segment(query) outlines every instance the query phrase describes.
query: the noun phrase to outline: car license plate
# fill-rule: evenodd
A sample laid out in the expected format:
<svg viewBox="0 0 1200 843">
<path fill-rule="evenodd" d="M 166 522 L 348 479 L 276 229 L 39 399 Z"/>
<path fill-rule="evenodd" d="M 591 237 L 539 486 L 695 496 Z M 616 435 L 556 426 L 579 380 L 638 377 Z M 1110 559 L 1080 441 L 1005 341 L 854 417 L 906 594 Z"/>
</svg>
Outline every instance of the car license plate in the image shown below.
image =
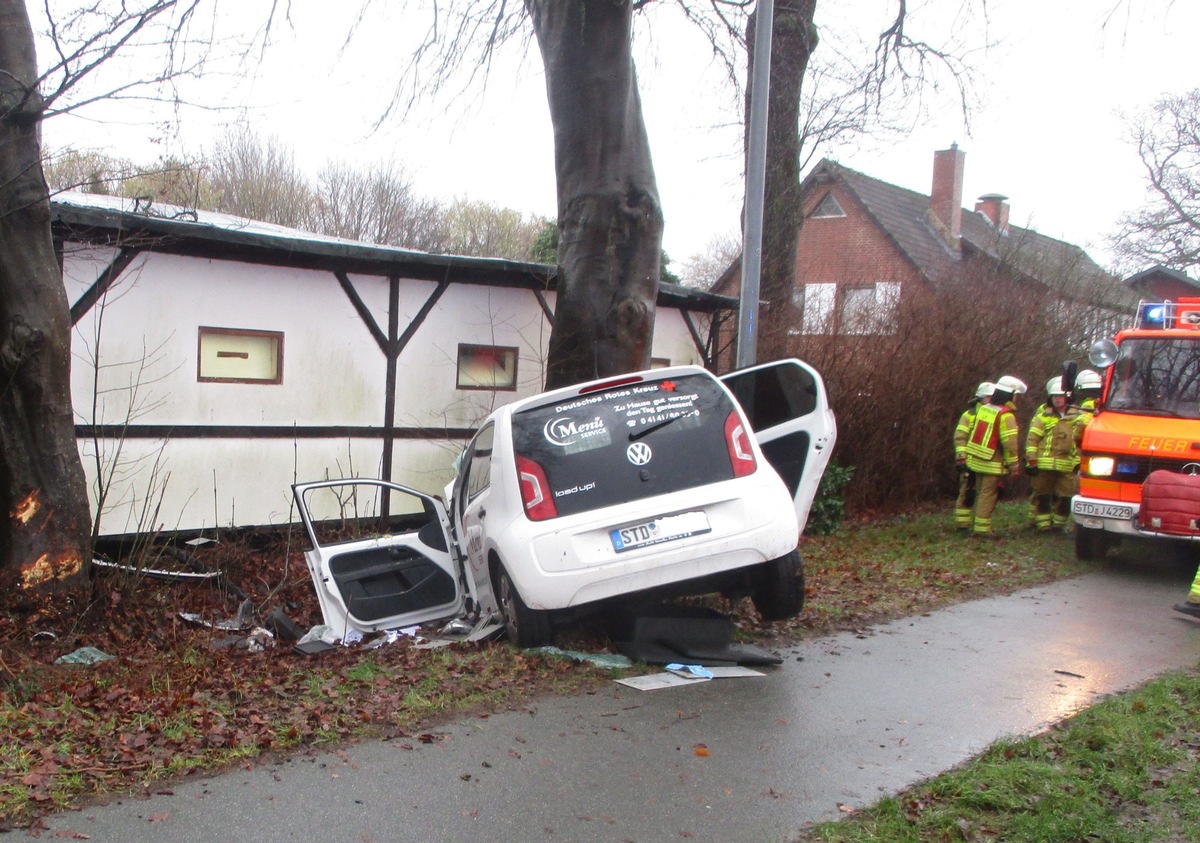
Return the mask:
<svg viewBox="0 0 1200 843">
<path fill-rule="evenodd" d="M 1086 501 L 1076 501 L 1073 506 L 1073 512 L 1077 515 L 1117 519 L 1131 519 L 1133 515 L 1133 510 L 1131 506 L 1108 504 L 1099 504 Z"/>
<path fill-rule="evenodd" d="M 611 541 L 615 551 L 621 552 L 664 542 L 672 541 L 711 531 L 705 512 L 689 512 L 671 516 L 663 516 L 647 522 L 610 530 Z"/>
</svg>

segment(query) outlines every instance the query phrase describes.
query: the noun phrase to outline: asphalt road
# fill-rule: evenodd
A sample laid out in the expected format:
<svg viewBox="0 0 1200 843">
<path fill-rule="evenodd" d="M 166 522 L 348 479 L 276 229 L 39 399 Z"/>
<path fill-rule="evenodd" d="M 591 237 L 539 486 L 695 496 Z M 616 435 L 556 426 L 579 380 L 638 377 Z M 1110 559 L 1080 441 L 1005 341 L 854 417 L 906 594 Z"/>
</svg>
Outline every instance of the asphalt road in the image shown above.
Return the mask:
<svg viewBox="0 0 1200 843">
<path fill-rule="evenodd" d="M 655 691 L 636 691 L 614 683 L 591 696 L 539 700 L 524 709 L 451 724 L 432 733 L 432 740 L 369 742 L 171 786 L 169 793 L 55 815 L 48 838 L 74 832 L 101 841 L 200 843 L 238 841 L 664 841 L 777 841 L 793 839 L 807 823 L 837 817 L 963 762 L 1001 736 L 1035 732 L 1105 695 L 1135 686 L 1156 675 L 1200 661 L 1200 623 L 1170 611 L 1186 592 L 1191 572 L 1163 559 L 1135 564 L 1114 563 L 1102 572 L 1005 597 L 987 599 L 853 633 L 804 642 L 785 652 L 785 662 L 762 677 L 727 679 Z"/>
</svg>

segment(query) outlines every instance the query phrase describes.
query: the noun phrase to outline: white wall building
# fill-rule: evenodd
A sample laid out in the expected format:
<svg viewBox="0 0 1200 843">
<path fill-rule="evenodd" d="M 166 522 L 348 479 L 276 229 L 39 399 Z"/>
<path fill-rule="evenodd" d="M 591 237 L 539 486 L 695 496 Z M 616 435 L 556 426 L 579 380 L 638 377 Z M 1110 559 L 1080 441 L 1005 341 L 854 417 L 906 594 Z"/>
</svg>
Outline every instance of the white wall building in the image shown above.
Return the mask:
<svg viewBox="0 0 1200 843">
<path fill-rule="evenodd" d="M 468 435 L 495 406 L 541 391 L 555 300 L 554 266 L 425 253 L 342 240 L 209 212 L 194 213 L 105 196 L 61 194 L 52 201 L 54 230 L 73 322 L 72 394 L 80 450 L 101 534 L 192 531 L 293 521 L 290 483 L 339 476 L 383 477 L 427 492 L 440 492 Z M 715 322 L 732 317 L 733 300 L 666 284 L 659 293 L 653 348 L 655 364 L 707 363 L 715 357 Z"/>
</svg>

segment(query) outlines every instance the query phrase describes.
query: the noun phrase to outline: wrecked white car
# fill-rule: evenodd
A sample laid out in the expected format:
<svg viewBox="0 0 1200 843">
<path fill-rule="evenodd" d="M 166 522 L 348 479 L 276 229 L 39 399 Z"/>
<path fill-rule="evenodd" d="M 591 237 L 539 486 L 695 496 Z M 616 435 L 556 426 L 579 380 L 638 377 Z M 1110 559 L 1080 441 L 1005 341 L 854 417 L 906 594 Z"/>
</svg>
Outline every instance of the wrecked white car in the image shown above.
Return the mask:
<svg viewBox="0 0 1200 843">
<path fill-rule="evenodd" d="M 836 429 L 819 373 L 799 360 L 787 360 L 744 369 L 720 379 L 694 365 L 652 370 L 577 385 L 514 402 L 491 413 L 471 440 L 442 499 L 372 478 L 296 484 L 293 489 L 312 547 L 305 555 L 327 624 L 341 635 L 426 624 L 454 617 L 503 621 L 511 641 L 525 647 L 549 643 L 556 623 L 610 600 L 714 592 L 750 595 L 763 617 L 777 619 L 796 615 L 803 606 L 803 571 L 796 544 L 834 444 Z"/>
</svg>

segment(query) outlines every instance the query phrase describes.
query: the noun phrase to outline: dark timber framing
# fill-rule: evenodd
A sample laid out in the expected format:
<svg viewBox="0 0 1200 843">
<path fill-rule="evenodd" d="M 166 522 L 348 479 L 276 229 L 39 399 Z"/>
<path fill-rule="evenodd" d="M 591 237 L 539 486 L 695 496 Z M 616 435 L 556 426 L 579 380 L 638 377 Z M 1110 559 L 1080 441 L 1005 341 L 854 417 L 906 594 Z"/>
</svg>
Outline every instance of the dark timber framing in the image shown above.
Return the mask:
<svg viewBox="0 0 1200 843">
<path fill-rule="evenodd" d="M 139 248 L 122 247 L 114 259 L 100 274 L 92 285 L 71 308 L 71 322 L 72 326 L 76 325 L 79 321 L 99 300 L 107 291 L 115 280 L 122 274 L 141 251 Z"/>
</svg>

